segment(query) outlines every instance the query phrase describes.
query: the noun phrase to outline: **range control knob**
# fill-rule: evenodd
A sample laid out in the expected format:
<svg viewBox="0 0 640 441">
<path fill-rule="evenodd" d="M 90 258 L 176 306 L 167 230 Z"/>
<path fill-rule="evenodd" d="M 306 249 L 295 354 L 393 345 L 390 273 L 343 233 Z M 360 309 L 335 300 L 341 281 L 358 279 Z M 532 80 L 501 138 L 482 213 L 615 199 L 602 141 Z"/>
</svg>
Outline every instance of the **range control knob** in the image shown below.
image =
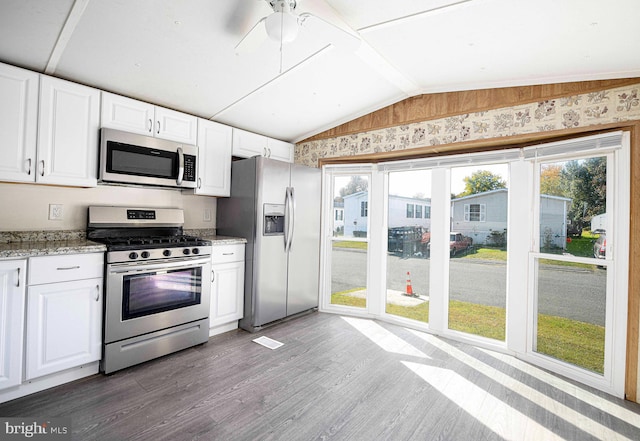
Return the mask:
<svg viewBox="0 0 640 441">
<path fill-rule="evenodd" d="M 171 251 L 167 249 L 163 251 L 163 255 L 167 257 L 169 257 L 171 255 Z"/>
<path fill-rule="evenodd" d="M 151 254 L 147 251 L 145 251 L 141 253 L 141 257 L 144 258 L 148 258 L 150 255 Z"/>
<path fill-rule="evenodd" d="M 138 258 L 138 253 L 134 252 L 132 252 L 129 254 L 129 258 L 133 260 Z"/>
<path fill-rule="evenodd" d="M 184 250 L 183 248 L 183 253 L 184 255 L 188 255 L 190 254 L 190 250 L 186 248 Z"/>
<path fill-rule="evenodd" d="M 192 251 L 192 254 L 198 255 L 200 251 L 198 248 L 194 248 Z"/>
</svg>

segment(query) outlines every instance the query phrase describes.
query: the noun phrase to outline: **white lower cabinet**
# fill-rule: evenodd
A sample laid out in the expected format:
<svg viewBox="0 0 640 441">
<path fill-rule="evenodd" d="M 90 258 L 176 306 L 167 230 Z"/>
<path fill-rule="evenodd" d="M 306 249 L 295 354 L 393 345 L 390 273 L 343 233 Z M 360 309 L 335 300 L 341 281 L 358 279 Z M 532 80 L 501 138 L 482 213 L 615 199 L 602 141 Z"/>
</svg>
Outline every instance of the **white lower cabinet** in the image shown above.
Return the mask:
<svg viewBox="0 0 640 441">
<path fill-rule="evenodd" d="M 210 310 L 210 328 L 215 328 L 222 325 L 233 324 L 237 327 L 237 321 L 243 317 L 244 295 L 244 244 L 213 246 L 212 257 L 212 284 Z"/>
<path fill-rule="evenodd" d="M 25 288 L 26 260 L 0 261 L 0 390 L 19 385 L 22 379 L 23 340 L 24 318 Z"/>
<path fill-rule="evenodd" d="M 25 379 L 29 380 L 99 360 L 101 356 L 102 305 L 103 279 L 101 274 L 103 258 L 101 254 L 34 257 L 29 260 L 29 284 L 27 292 L 26 361 Z"/>
</svg>

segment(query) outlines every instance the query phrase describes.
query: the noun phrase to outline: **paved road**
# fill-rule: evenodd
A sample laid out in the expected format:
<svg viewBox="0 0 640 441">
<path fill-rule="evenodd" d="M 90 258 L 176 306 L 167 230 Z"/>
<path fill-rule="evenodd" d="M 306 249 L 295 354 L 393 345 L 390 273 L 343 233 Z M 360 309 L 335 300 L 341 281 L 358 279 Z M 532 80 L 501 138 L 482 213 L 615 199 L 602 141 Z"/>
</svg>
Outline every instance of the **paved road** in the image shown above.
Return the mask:
<svg viewBox="0 0 640 441">
<path fill-rule="evenodd" d="M 583 269 L 550 265 L 543 265 L 540 272 L 539 283 L 539 313 L 559 316 L 604 326 L 605 312 L 604 294 L 606 279 L 606 270 L 600 269 L 593 271 Z M 456 275 L 450 278 L 450 290 L 452 299 L 494 306 L 505 307 L 506 277 L 506 263 L 500 262 L 453 258 L 450 262 L 450 273 Z M 406 284 L 406 272 L 410 272 L 413 291 L 419 294 L 428 294 L 429 278 L 429 259 L 412 258 L 406 259 L 391 255 L 387 259 L 387 288 L 405 292 Z M 366 268 L 366 252 L 334 250 L 332 261 L 332 291 L 336 292 L 365 286 Z"/>
</svg>

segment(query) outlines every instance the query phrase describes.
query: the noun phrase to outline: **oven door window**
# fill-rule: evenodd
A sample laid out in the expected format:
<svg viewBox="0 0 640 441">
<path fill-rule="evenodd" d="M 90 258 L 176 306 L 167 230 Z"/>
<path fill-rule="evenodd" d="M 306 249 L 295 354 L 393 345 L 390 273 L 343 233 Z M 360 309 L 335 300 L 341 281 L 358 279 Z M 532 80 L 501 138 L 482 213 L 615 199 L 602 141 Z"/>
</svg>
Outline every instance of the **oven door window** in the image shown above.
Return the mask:
<svg viewBox="0 0 640 441">
<path fill-rule="evenodd" d="M 154 272 L 125 276 L 123 280 L 123 302 L 122 319 L 126 320 L 162 312 L 190 306 L 200 304 L 201 300 L 202 267 Z"/>
</svg>

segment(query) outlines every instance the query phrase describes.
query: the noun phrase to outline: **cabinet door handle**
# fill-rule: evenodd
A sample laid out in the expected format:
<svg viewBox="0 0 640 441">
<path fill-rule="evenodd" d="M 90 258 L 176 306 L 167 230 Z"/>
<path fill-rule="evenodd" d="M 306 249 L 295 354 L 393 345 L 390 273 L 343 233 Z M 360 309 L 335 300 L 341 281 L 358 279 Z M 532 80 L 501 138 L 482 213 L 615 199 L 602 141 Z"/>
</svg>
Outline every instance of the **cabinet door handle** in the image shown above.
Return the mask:
<svg viewBox="0 0 640 441">
<path fill-rule="evenodd" d="M 28 167 L 27 171 L 27 175 L 29 175 L 30 177 L 31 171 L 31 165 L 32 161 L 31 158 L 28 158 L 27 161 Z"/>
<path fill-rule="evenodd" d="M 100 286 L 98 285 L 96 285 L 96 296 L 95 301 L 98 302 L 100 298 Z"/>
<path fill-rule="evenodd" d="M 211 272 L 211 282 L 213 283 L 215 280 L 215 272 L 213 269 Z"/>
<path fill-rule="evenodd" d="M 19 266 L 17 269 L 17 278 L 16 287 L 20 287 L 20 273 L 21 269 Z"/>
<path fill-rule="evenodd" d="M 267 157 L 267 148 L 265 147 L 263 148 L 264 152 L 263 156 L 266 157 Z"/>
<path fill-rule="evenodd" d="M 224 253 L 222 254 L 226 256 L 229 255 L 234 255 L 234 253 L 232 252 L 226 252 L 228 253 Z"/>
<path fill-rule="evenodd" d="M 41 160 L 40 163 L 41 166 L 40 173 L 41 176 L 44 176 L 45 170 L 45 164 L 44 160 Z"/>
<path fill-rule="evenodd" d="M 152 133 L 153 127 L 153 123 L 152 119 L 150 119 L 148 120 L 149 124 L 148 132 L 151 133 Z"/>
<path fill-rule="evenodd" d="M 201 179 L 202 178 L 198 177 L 198 189 L 201 189 L 202 185 L 201 187 Z"/>
<path fill-rule="evenodd" d="M 157 122 L 157 134 L 160 134 L 161 126 L 159 119 Z"/>
<path fill-rule="evenodd" d="M 268 156 L 270 159 L 271 155 L 271 150 L 272 149 L 268 148 Z"/>
<path fill-rule="evenodd" d="M 71 266 L 69 267 L 58 267 L 57 270 L 69 270 L 78 269 L 81 267 L 79 266 Z"/>
</svg>

